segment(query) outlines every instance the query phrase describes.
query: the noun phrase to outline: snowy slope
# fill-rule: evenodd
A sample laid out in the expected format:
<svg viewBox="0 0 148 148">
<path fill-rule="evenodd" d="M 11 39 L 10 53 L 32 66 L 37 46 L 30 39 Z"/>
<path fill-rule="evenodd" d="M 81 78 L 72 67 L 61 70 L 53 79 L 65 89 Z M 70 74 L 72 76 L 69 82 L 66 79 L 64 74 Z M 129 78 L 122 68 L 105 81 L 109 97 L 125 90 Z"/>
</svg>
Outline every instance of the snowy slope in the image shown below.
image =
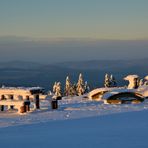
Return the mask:
<svg viewBox="0 0 148 148">
<path fill-rule="evenodd" d="M 132 112 L 102 116 L 87 118 L 71 120 L 56 121 L 29 125 L 17 126 L 5 128 L 1 128 L 0 131 L 1 135 L 0 140 L 0 147 L 3 148 L 33 148 L 33 147 L 38 148 L 148 148 L 147 136 L 148 138 L 148 109 L 143 111 L 136 112 Z"/>
</svg>

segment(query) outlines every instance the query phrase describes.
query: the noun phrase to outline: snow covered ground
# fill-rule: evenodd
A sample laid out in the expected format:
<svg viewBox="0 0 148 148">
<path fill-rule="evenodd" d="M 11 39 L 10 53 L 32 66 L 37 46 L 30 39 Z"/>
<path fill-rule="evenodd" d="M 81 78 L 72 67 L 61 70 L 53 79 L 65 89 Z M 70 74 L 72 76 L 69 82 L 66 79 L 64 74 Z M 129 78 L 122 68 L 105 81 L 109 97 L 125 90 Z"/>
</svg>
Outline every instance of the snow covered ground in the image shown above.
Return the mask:
<svg viewBox="0 0 148 148">
<path fill-rule="evenodd" d="M 8 147 L 21 148 L 27 147 L 44 148 L 49 147 L 54 148 L 58 147 L 65 148 L 69 147 L 72 148 L 112 148 L 148 148 L 147 136 L 148 138 L 148 100 L 140 104 L 132 104 L 112 105 L 104 104 L 101 102 L 93 102 L 83 98 L 73 98 L 75 99 L 64 100 L 59 102 L 59 109 L 54 111 L 53 111 L 45 105 L 48 103 L 45 101 L 42 102 L 42 110 L 29 113 L 25 115 L 17 115 L 16 112 L 0 112 L 0 131 L 1 135 L 0 140 L 0 147 L 10 148 Z"/>
<path fill-rule="evenodd" d="M 103 104 L 103 102 L 101 102 L 91 101 L 86 98 L 78 97 L 70 99 L 64 99 L 60 101 L 59 102 L 59 109 L 57 110 L 53 110 L 50 108 L 50 104 L 49 101 L 45 100 L 44 99 L 41 103 L 41 110 L 37 110 L 29 113 L 20 115 L 15 111 L 10 111 L 0 112 L 0 127 L 4 127 L 20 125 L 37 123 L 41 123 L 50 121 L 59 120 L 65 120 L 74 119 L 85 118 L 90 117 L 99 116 L 117 113 L 128 112 L 135 111 L 139 111 L 148 109 L 148 100 L 140 104 L 123 104 L 119 105 Z"/>
</svg>

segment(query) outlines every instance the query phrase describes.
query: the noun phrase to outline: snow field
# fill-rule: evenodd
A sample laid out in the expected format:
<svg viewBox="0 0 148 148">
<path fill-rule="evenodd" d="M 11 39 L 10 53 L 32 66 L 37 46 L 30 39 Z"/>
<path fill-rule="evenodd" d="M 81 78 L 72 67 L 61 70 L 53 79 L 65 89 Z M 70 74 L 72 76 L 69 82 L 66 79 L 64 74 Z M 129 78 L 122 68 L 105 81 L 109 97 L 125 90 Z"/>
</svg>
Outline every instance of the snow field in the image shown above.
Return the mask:
<svg viewBox="0 0 148 148">
<path fill-rule="evenodd" d="M 58 110 L 53 110 L 50 108 L 49 101 L 45 100 L 42 100 L 41 105 L 41 110 L 36 110 L 27 114 L 18 115 L 16 111 L 10 111 L 0 112 L 0 127 L 4 127 L 21 125 L 39 123 L 62 120 L 69 120 L 82 118 L 93 117 L 97 116 L 97 117 L 105 115 L 122 113 L 123 112 L 127 112 L 138 111 L 147 110 L 148 108 L 148 100 L 140 104 L 125 104 L 115 105 L 107 104 L 103 104 L 103 102 L 99 102 L 91 101 L 86 98 L 78 97 L 74 97 L 76 98 L 66 99 L 66 98 L 58 102 L 59 106 Z"/>
<path fill-rule="evenodd" d="M 112 114 L 104 116 L 100 116 L 80 119 L 55 121 L 28 125 L 10 127 L 6 128 L 1 128 L 0 131 L 1 135 L 0 142 L 0 147 L 10 148 L 14 147 L 15 148 L 33 148 L 31 147 L 40 148 L 69 148 L 67 147 L 74 148 L 119 148 L 148 148 L 147 136 L 148 138 L 148 120 L 147 116 L 148 114 L 148 110 L 142 110 L 144 111 L 130 112 L 118 114 Z"/>
</svg>

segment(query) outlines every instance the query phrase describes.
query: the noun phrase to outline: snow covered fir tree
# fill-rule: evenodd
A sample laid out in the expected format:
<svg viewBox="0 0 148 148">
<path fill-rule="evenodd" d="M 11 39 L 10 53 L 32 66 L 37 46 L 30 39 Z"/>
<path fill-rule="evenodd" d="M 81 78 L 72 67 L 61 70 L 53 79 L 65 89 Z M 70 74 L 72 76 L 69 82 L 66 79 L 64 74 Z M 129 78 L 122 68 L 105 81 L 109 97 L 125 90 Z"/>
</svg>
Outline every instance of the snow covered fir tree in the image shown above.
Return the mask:
<svg viewBox="0 0 148 148">
<path fill-rule="evenodd" d="M 84 84 L 83 76 L 80 72 L 77 83 L 73 82 L 75 83 L 72 83 L 69 76 L 66 77 L 64 89 L 63 88 L 64 92 L 62 93 L 61 83 L 59 82 L 55 82 L 53 86 L 53 92 L 52 90 L 54 97 L 56 97 L 62 96 L 63 93 L 63 96 L 74 96 L 78 95 L 79 96 L 85 94 L 83 93 L 88 93 L 90 90 L 90 88 L 87 81 L 86 80 Z M 51 92 L 50 94 L 52 94 Z"/>
<path fill-rule="evenodd" d="M 117 83 L 115 78 L 111 73 L 110 80 L 111 87 L 116 87 L 117 85 Z"/>
<path fill-rule="evenodd" d="M 77 89 L 76 87 L 77 94 L 78 96 L 83 95 L 85 91 L 85 87 L 83 77 L 81 73 L 80 72 L 79 77 L 77 84 Z"/>
<path fill-rule="evenodd" d="M 104 86 L 106 87 L 110 87 L 111 85 L 110 77 L 109 74 L 105 74 Z"/>
<path fill-rule="evenodd" d="M 85 81 L 84 88 L 85 92 L 83 93 L 88 93 L 90 90 L 90 86 L 89 86 L 87 81 Z"/>
<path fill-rule="evenodd" d="M 70 95 L 71 83 L 69 77 L 69 76 L 66 77 L 65 88 L 65 93 L 64 91 L 65 96 L 69 96 Z"/>
<path fill-rule="evenodd" d="M 117 83 L 115 77 L 111 74 L 112 75 L 106 74 L 105 73 L 104 86 L 107 87 L 116 87 L 117 85 Z"/>
<path fill-rule="evenodd" d="M 53 99 L 58 99 L 56 100 L 61 99 L 62 95 L 61 87 L 61 83 L 59 82 L 55 82 L 53 88 L 53 92 L 54 94 Z"/>
<path fill-rule="evenodd" d="M 139 86 L 140 86 L 144 85 L 144 81 L 145 80 L 141 79 L 139 81 Z"/>
<path fill-rule="evenodd" d="M 53 92 L 55 95 L 57 84 L 57 82 L 55 82 L 53 86 Z"/>
<path fill-rule="evenodd" d="M 75 88 L 74 84 L 73 86 L 70 80 L 69 76 L 67 76 L 66 79 L 65 86 L 64 95 L 67 96 L 74 96 L 76 93 Z"/>
<path fill-rule="evenodd" d="M 83 76 L 80 72 L 77 84 L 75 83 L 72 84 L 68 75 L 66 78 L 64 93 L 65 96 L 71 96 L 80 95 L 78 96 L 85 94 L 83 93 L 88 93 L 90 90 L 90 88 L 87 81 L 86 80 L 84 84 Z"/>
</svg>

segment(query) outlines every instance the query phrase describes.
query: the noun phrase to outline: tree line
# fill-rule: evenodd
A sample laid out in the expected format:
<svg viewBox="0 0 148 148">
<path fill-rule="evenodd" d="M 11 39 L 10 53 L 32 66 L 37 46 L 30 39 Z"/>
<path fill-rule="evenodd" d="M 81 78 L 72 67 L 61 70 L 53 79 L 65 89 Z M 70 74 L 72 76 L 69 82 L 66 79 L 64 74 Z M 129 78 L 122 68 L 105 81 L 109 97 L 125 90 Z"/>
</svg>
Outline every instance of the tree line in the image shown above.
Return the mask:
<svg viewBox="0 0 148 148">
<path fill-rule="evenodd" d="M 61 82 L 56 82 L 54 83 L 52 92 L 53 92 L 55 98 L 61 97 L 64 96 L 80 96 L 84 94 L 89 92 L 90 91 L 90 87 L 87 81 L 84 81 L 83 76 L 80 72 L 77 83 L 72 83 L 69 76 L 66 77 L 64 89 L 62 90 L 64 90 L 62 93 Z M 104 87 L 116 87 L 117 85 L 117 83 L 115 77 L 111 74 L 112 75 L 106 74 L 104 80 Z"/>
</svg>

